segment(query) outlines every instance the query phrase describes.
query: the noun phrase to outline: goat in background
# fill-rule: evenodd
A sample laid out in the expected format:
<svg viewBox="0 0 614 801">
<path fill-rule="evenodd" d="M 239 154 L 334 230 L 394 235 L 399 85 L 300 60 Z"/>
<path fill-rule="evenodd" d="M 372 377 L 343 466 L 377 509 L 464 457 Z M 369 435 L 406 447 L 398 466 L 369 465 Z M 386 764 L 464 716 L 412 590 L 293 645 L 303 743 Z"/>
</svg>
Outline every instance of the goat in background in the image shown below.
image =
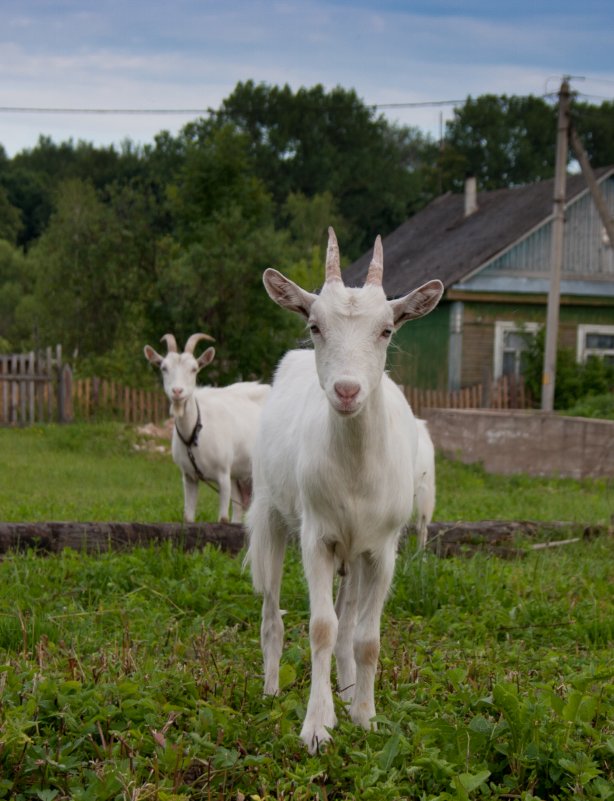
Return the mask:
<svg viewBox="0 0 614 801">
<path fill-rule="evenodd" d="M 165 391 L 171 403 L 171 413 L 175 422 L 172 439 L 172 458 L 182 472 L 184 495 L 184 522 L 194 522 L 196 509 L 199 481 L 213 481 L 219 488 L 219 521 L 228 522 L 229 504 L 232 504 L 232 522 L 240 522 L 251 497 L 251 457 L 262 407 L 271 387 L 257 382 L 240 382 L 224 387 L 196 387 L 197 373 L 214 359 L 215 351 L 213 347 L 207 348 L 197 360 L 194 355 L 194 347 L 202 340 L 213 340 L 209 335 L 197 333 L 188 337 L 183 354 L 178 352 L 176 340 L 172 334 L 165 334 L 160 341 L 166 341 L 168 352 L 164 358 L 148 345 L 144 346 L 144 354 L 150 363 L 160 368 Z"/>
</svg>

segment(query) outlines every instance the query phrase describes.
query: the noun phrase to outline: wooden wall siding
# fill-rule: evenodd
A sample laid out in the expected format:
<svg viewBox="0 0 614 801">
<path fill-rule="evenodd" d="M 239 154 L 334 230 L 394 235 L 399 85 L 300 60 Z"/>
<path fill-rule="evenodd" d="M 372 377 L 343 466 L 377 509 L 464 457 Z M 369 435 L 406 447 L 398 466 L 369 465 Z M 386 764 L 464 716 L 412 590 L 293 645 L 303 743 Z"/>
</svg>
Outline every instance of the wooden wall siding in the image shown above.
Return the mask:
<svg viewBox="0 0 614 801">
<path fill-rule="evenodd" d="M 395 335 L 388 353 L 387 367 L 393 379 L 399 384 L 431 388 L 447 387 L 448 371 L 449 315 L 450 303 L 441 303 L 435 310 L 425 317 L 411 321 L 402 327 Z"/>
<path fill-rule="evenodd" d="M 461 360 L 461 387 L 470 386 L 492 380 L 494 368 L 494 319 L 482 319 L 468 315 L 464 322 Z"/>
<path fill-rule="evenodd" d="M 569 206 L 566 213 L 564 251 L 563 276 L 570 278 L 614 278 L 614 261 L 602 242 L 602 224 L 591 197 L 588 193 Z M 550 270 L 551 224 L 548 223 L 527 236 L 492 262 L 481 274 L 485 276 L 502 274 L 548 275 Z M 614 178 L 600 185 L 610 209 L 614 215 Z"/>
</svg>

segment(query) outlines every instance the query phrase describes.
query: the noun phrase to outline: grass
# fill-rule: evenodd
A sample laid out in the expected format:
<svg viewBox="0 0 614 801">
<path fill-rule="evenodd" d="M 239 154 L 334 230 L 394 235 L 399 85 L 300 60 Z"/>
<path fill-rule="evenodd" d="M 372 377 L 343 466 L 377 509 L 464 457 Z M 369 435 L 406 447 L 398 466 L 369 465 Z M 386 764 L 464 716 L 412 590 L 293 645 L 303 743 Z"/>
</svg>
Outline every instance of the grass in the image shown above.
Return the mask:
<svg viewBox="0 0 614 801">
<path fill-rule="evenodd" d="M 523 560 L 505 561 L 481 555 L 468 559 L 417 558 L 411 541 L 401 553 L 382 623 L 382 649 L 377 679 L 378 731 L 365 732 L 353 726 L 339 703 L 339 726 L 327 751 L 310 758 L 297 738 L 309 691 L 308 604 L 299 560 L 294 548 L 288 554 L 282 594 L 286 629 L 281 695 L 263 700 L 259 645 L 259 604 L 240 562 L 211 548 L 191 553 L 167 546 L 91 556 L 69 550 L 49 558 L 32 553 L 8 554 L 0 562 L 0 799 L 82 800 L 303 799 L 600 799 L 614 798 L 614 599 L 612 591 L 613 539 L 603 537 L 557 550 L 530 553 Z M 133 430 L 107 425 L 0 431 L 0 518 L 5 519 L 180 519 L 180 479 L 168 456 L 136 450 Z M 509 517 L 605 522 L 614 511 L 608 483 L 505 479 L 444 461 L 438 464 L 438 519 Z M 214 514 L 214 495 L 203 507 L 204 516 Z"/>
<path fill-rule="evenodd" d="M 180 475 L 169 455 L 146 449 L 133 427 L 109 423 L 39 426 L 20 429 L 0 429 L 0 519 L 6 521 L 56 520 L 169 522 L 181 520 L 183 504 Z M 487 474 L 480 466 L 468 466 L 440 457 L 437 466 L 437 497 L 436 520 L 514 519 L 559 520 L 583 523 L 607 523 L 614 512 L 614 481 L 604 480 L 544 479 L 522 475 L 505 477 Z M 216 493 L 201 485 L 197 519 L 214 520 L 217 513 Z"/>
</svg>

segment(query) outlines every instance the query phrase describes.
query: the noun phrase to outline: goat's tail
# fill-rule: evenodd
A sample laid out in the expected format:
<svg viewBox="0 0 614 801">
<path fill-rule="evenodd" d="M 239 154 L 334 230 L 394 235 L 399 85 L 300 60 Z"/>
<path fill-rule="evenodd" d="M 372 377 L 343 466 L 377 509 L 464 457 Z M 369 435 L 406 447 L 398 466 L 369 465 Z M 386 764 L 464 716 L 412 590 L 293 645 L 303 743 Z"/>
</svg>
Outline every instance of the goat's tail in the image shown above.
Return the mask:
<svg viewBox="0 0 614 801">
<path fill-rule="evenodd" d="M 271 508 L 266 500 L 256 495 L 248 511 L 247 520 L 249 543 L 247 552 L 243 564 L 250 567 L 254 589 L 258 594 L 267 594 L 272 591 L 279 593 L 286 545 L 286 532 L 282 520 L 277 511 Z"/>
</svg>

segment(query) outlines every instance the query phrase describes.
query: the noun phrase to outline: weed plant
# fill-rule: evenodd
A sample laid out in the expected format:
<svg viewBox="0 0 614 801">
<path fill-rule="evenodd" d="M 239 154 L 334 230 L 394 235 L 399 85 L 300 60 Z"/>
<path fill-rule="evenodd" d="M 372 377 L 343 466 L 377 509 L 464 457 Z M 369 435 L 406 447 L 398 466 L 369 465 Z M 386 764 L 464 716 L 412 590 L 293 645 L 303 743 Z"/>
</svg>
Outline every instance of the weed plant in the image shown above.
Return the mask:
<svg viewBox="0 0 614 801">
<path fill-rule="evenodd" d="M 614 799 L 614 598 L 612 592 L 613 538 L 603 537 L 506 561 L 485 555 L 441 560 L 432 555 L 418 556 L 410 539 L 403 548 L 382 622 L 382 648 L 376 682 L 377 731 L 366 732 L 352 725 L 341 702 L 336 702 L 339 725 L 329 747 L 310 757 L 298 738 L 309 692 L 308 598 L 296 549 L 289 548 L 282 592 L 286 637 L 279 697 L 263 699 L 259 639 L 260 603 L 240 562 L 212 548 L 190 553 L 169 545 L 92 555 L 67 550 L 49 558 L 31 552 L 6 554 L 0 562 L 0 798 L 68 801 L 216 799 L 357 799 L 442 799 Z M 177 519 L 182 505 L 178 473 L 167 456 L 133 450 L 134 433 L 120 426 L 0 432 L 0 441 L 16 459 L 12 470 L 3 458 L 0 515 L 5 520 L 6 476 L 10 476 L 26 520 L 48 518 L 50 508 L 62 519 L 126 519 Z M 511 481 L 442 461 L 439 474 L 440 518 L 461 519 L 508 516 L 497 511 L 517 510 L 515 517 L 540 519 L 532 493 L 546 495 L 553 518 L 592 522 L 608 520 L 613 507 L 606 483 Z M 32 485 L 52 463 L 56 472 L 48 484 L 62 496 L 55 500 Z M 31 462 L 11 444 L 18 435 L 41 446 L 31 450 Z M 63 486 L 71 461 L 80 465 L 72 476 L 81 489 Z M 573 505 L 557 506 L 556 497 L 576 494 Z"/>
</svg>

